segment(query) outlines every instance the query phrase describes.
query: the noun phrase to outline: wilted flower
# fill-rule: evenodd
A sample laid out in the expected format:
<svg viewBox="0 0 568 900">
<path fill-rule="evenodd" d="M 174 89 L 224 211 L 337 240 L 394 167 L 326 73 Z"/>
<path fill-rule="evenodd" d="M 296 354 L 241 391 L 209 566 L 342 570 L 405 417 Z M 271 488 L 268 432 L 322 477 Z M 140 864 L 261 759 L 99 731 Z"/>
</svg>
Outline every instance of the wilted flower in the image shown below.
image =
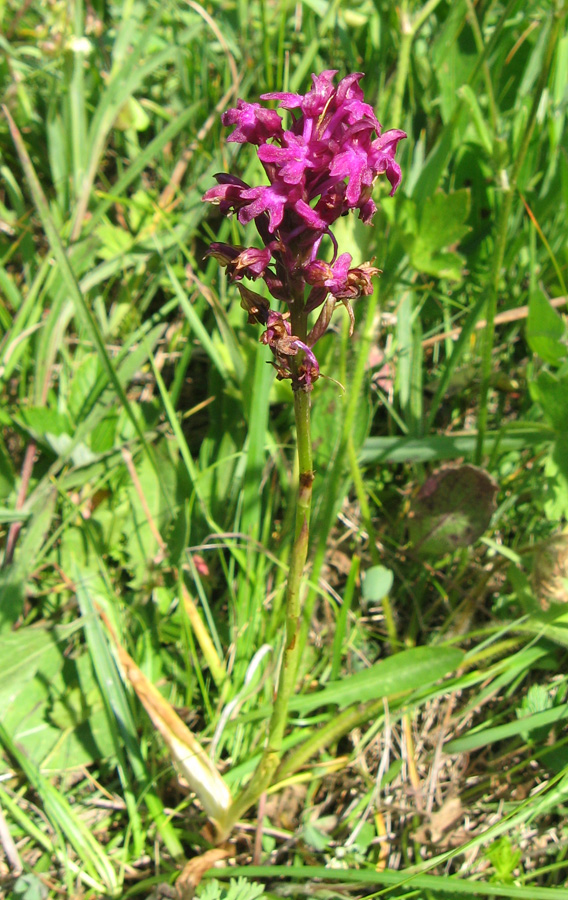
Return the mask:
<svg viewBox="0 0 568 900">
<path fill-rule="evenodd" d="M 313 88 L 305 95 L 281 92 L 263 94 L 261 100 L 279 100 L 279 107 L 293 111 L 291 128 L 285 130 L 278 112 L 241 100 L 221 117 L 224 125 L 236 127 L 227 140 L 255 145 L 270 184 L 252 187 L 234 176 L 218 174 L 218 184 L 205 193 L 203 200 L 219 205 L 223 214 L 235 213 L 242 225 L 254 221 L 265 249 L 243 248 L 214 242 L 209 250 L 226 268 L 231 281 L 262 278 L 273 298 L 286 302 L 294 312 L 306 314 L 323 305 L 319 318 L 304 342 L 292 333 L 287 316 L 272 312 L 266 302 L 251 301 L 248 290 L 239 284 L 245 307 L 252 318 L 268 327 L 262 339 L 273 351 L 278 378 L 291 377 L 294 389 L 309 389 L 320 373 L 311 348 L 326 330 L 336 301 L 346 306 L 352 320 L 351 300 L 372 293 L 371 278 L 380 271 L 367 262 L 351 268 L 352 258 L 347 252 L 340 255 L 330 226 L 341 216 L 355 209 L 364 223 L 369 224 L 376 209 L 371 193 L 375 179 L 385 173 L 394 194 L 402 176 L 395 155 L 398 142 L 407 135 L 401 130 L 383 132 L 371 107 L 365 102 L 359 83 L 362 73 L 350 74 L 334 86 L 335 70 L 312 76 Z M 333 251 L 330 262 L 318 257 L 324 235 L 330 239 Z M 289 363 L 301 350 L 303 354 L 299 363 Z"/>
</svg>

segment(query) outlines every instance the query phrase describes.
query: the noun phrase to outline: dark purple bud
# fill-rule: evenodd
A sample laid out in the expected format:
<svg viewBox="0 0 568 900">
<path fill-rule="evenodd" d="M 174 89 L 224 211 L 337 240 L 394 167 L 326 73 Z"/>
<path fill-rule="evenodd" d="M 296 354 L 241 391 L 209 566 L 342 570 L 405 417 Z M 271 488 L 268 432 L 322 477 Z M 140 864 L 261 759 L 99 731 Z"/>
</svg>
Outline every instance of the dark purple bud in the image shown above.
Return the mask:
<svg viewBox="0 0 568 900">
<path fill-rule="evenodd" d="M 238 255 L 234 261 L 235 265 L 235 272 L 254 279 L 264 275 L 266 268 L 270 262 L 271 258 L 271 251 L 267 248 L 262 249 L 252 248 L 246 248 Z"/>
<path fill-rule="evenodd" d="M 223 243 L 213 242 L 205 255 L 217 258 L 222 266 L 226 267 L 229 278 L 233 281 L 238 281 L 245 277 L 253 279 L 263 276 L 271 258 L 271 251 L 267 248 L 262 249 L 252 248 L 244 248 Z"/>
<path fill-rule="evenodd" d="M 235 211 L 241 207 L 247 202 L 242 197 L 242 192 L 250 187 L 245 182 L 236 177 L 224 174 L 218 174 L 214 177 L 218 180 L 218 185 L 210 189 L 203 195 L 202 202 L 209 202 L 220 207 L 220 211 L 225 215 Z"/>
<path fill-rule="evenodd" d="M 308 336 L 307 343 L 312 348 L 322 336 L 326 333 L 334 311 L 336 307 L 336 302 L 334 298 L 325 299 L 327 292 L 324 292 L 324 298 L 325 302 L 321 301 L 324 304 L 317 319 Z M 309 308 L 315 309 L 321 303 Z M 314 287 L 312 294 L 318 289 Z"/>
<path fill-rule="evenodd" d="M 218 260 L 222 266 L 227 266 L 239 255 L 243 248 L 220 242 L 212 242 L 209 247 L 205 255 L 208 257 L 212 256 Z"/>
<path fill-rule="evenodd" d="M 241 295 L 241 306 L 248 314 L 248 324 L 259 324 L 266 325 L 270 312 L 269 302 L 262 296 L 252 291 L 242 284 L 238 282 L 237 287 Z"/>
<path fill-rule="evenodd" d="M 313 287 L 308 296 L 306 302 L 305 311 L 309 313 L 323 304 L 328 296 L 329 293 L 327 288 L 323 287 Z M 316 341 L 309 341 L 312 344 Z"/>
</svg>

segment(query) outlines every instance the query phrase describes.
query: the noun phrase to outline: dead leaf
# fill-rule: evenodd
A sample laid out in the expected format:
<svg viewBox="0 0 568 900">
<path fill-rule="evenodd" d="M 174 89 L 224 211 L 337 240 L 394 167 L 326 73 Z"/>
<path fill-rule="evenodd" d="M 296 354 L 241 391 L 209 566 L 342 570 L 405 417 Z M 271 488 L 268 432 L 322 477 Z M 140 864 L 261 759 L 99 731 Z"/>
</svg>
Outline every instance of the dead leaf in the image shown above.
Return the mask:
<svg viewBox="0 0 568 900">
<path fill-rule="evenodd" d="M 444 839 L 445 834 L 463 817 L 463 810 L 460 797 L 453 794 L 447 798 L 440 809 L 431 814 L 429 822 L 423 823 L 416 831 L 412 837 L 419 842 L 430 842 L 434 844 L 440 844 Z"/>
<path fill-rule="evenodd" d="M 205 811 L 220 833 L 224 833 L 226 815 L 232 803 L 232 796 L 227 786 L 210 758 L 184 722 L 179 717 L 173 708 L 146 677 L 129 655 L 119 643 L 107 617 L 101 612 L 102 617 L 110 632 L 121 664 L 132 686 L 157 730 L 160 732 L 169 750 L 174 763 L 202 804 Z"/>
<path fill-rule="evenodd" d="M 234 855 L 234 850 L 226 848 L 214 848 L 192 859 L 185 865 L 176 882 L 176 890 L 177 900 L 193 900 L 196 889 L 200 883 L 205 873 L 209 869 L 216 863 Z"/>
</svg>

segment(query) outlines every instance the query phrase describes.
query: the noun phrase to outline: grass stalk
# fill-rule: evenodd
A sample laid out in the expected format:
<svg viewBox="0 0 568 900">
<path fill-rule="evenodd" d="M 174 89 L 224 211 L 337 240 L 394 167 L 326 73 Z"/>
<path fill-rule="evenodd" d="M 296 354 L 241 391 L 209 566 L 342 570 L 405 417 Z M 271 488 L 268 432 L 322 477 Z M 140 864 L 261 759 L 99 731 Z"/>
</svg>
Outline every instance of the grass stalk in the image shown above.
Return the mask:
<svg viewBox="0 0 568 900">
<path fill-rule="evenodd" d="M 400 9 L 401 35 L 395 83 L 391 105 L 390 120 L 393 127 L 397 128 L 401 127 L 402 107 L 410 65 L 412 44 L 419 30 L 442 0 L 429 0 L 412 20 L 407 0 L 403 0 Z"/>
<path fill-rule="evenodd" d="M 478 466 L 482 461 L 488 418 L 489 388 L 491 383 L 494 340 L 494 330 L 500 281 L 507 243 L 513 201 L 516 194 L 517 180 L 531 141 L 542 96 L 546 86 L 555 49 L 565 18 L 565 11 L 557 11 L 551 26 L 544 61 L 534 94 L 527 124 L 520 147 L 509 177 L 503 171 L 502 176 L 505 186 L 498 218 L 496 239 L 492 262 L 487 299 L 486 324 L 482 349 L 481 378 L 477 424 L 477 437 L 474 460 Z"/>
<path fill-rule="evenodd" d="M 344 471 L 349 439 L 352 433 L 365 374 L 366 363 L 375 327 L 375 317 L 379 300 L 378 291 L 368 299 L 365 321 L 359 339 L 359 345 L 354 373 L 348 391 L 350 400 L 345 409 L 340 442 L 332 468 L 328 476 L 328 490 L 326 494 L 325 507 L 322 513 L 320 529 L 313 560 L 311 578 L 312 584 L 316 584 L 325 558 L 329 529 L 333 523 L 340 486 Z M 317 593 L 312 587 L 306 599 L 301 635 L 301 648 L 305 645 Z"/>
</svg>

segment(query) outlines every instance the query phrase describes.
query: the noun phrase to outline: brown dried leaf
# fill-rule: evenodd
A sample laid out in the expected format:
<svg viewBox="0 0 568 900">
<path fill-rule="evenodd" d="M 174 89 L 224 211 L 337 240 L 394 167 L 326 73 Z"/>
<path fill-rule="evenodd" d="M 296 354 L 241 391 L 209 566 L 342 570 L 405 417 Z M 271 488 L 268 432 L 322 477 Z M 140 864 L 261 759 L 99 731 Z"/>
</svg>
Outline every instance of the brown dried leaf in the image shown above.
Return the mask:
<svg viewBox="0 0 568 900">
<path fill-rule="evenodd" d="M 111 628 L 110 630 L 120 662 L 132 686 L 154 725 L 163 737 L 175 765 L 199 799 L 206 813 L 219 830 L 222 832 L 226 814 L 232 802 L 230 791 L 213 763 L 203 748 L 174 710 L 139 668 L 134 661 L 118 642 Z M 102 614 L 108 627 L 109 622 Z"/>
<path fill-rule="evenodd" d="M 201 881 L 206 871 L 216 863 L 233 855 L 233 850 L 225 848 L 215 848 L 204 853 L 199 856 L 192 859 L 185 865 L 176 882 L 176 893 L 178 900 L 193 900 L 196 889 Z"/>
</svg>

